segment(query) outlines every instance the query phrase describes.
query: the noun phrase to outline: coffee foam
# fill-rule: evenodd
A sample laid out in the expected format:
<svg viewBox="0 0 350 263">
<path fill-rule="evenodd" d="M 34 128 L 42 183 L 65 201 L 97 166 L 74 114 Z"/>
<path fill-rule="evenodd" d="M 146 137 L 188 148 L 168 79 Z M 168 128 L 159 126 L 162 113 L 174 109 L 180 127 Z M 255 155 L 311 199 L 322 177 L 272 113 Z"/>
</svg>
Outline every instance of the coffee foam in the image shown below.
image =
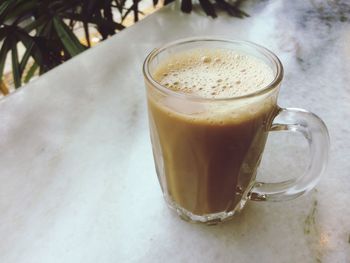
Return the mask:
<svg viewBox="0 0 350 263">
<path fill-rule="evenodd" d="M 155 80 L 169 89 L 182 93 L 186 93 L 205 98 L 228 98 L 246 95 L 261 90 L 273 81 L 274 75 L 272 69 L 263 62 L 257 58 L 226 49 L 197 49 L 175 54 L 171 56 L 160 65 L 154 75 Z"/>
</svg>

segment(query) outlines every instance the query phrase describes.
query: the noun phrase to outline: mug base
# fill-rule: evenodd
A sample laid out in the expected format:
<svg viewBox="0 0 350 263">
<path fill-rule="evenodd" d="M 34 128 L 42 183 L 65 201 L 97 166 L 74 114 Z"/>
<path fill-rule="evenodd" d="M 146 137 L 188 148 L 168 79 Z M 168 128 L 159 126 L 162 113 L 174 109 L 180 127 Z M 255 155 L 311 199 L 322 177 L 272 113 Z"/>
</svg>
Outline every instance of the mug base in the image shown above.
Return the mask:
<svg viewBox="0 0 350 263">
<path fill-rule="evenodd" d="M 215 213 L 200 215 L 196 215 L 175 203 L 170 197 L 164 196 L 166 202 L 170 209 L 174 210 L 182 220 L 192 223 L 197 223 L 209 225 L 216 225 L 230 220 L 237 214 L 242 210 L 247 200 L 248 199 L 242 199 L 238 205 L 234 209 L 230 211 L 226 211 Z"/>
</svg>

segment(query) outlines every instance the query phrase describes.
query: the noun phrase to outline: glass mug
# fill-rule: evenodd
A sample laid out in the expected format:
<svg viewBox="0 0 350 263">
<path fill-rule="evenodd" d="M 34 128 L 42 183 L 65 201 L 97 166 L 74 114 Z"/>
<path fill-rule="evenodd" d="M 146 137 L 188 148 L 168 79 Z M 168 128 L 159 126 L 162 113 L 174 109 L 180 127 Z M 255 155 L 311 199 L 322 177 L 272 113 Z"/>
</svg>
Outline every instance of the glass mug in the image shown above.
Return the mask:
<svg viewBox="0 0 350 263">
<path fill-rule="evenodd" d="M 277 56 L 265 48 L 250 42 L 204 37 L 176 41 L 154 50 L 145 59 L 143 70 L 147 93 L 150 133 L 157 175 L 167 204 L 187 221 L 214 224 L 227 220 L 242 209 L 248 200 L 261 201 L 280 201 L 293 199 L 312 189 L 325 169 L 328 157 L 329 145 L 328 131 L 323 121 L 314 114 L 301 109 L 289 108 L 281 108 L 276 104 L 280 85 L 283 78 L 283 67 Z M 199 49 L 228 49 L 259 59 L 272 69 L 274 76 L 273 82 L 255 92 L 236 97 L 218 98 L 206 98 L 169 89 L 155 80 L 154 72 L 168 57 L 180 52 Z M 308 142 L 310 153 L 310 161 L 304 174 L 299 177 L 278 183 L 256 182 L 256 175 L 269 131 L 288 131 L 301 133 Z M 211 120 L 201 117 L 206 111 L 210 112 Z M 215 123 L 215 119 L 225 120 Z"/>
</svg>

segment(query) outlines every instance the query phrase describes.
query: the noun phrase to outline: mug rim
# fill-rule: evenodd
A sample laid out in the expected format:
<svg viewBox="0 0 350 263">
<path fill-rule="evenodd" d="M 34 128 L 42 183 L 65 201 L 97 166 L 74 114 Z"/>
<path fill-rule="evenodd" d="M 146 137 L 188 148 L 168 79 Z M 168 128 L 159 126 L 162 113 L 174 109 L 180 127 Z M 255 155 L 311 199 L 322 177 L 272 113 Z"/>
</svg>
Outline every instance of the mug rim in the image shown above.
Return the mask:
<svg viewBox="0 0 350 263">
<path fill-rule="evenodd" d="M 200 36 L 198 37 L 184 38 L 174 41 L 168 43 L 162 46 L 151 51 L 146 58 L 143 64 L 143 74 L 147 82 L 148 82 L 159 91 L 168 95 L 177 97 L 181 99 L 187 99 L 199 101 L 229 101 L 250 98 L 262 95 L 269 92 L 278 87 L 281 82 L 283 78 L 283 66 L 280 60 L 273 52 L 266 48 L 258 44 L 249 41 L 233 39 L 213 37 L 207 36 Z M 169 48 L 180 45 L 188 44 L 194 42 L 220 42 L 249 46 L 247 47 L 253 48 L 270 61 L 274 64 L 276 68 L 276 72 L 273 80 L 266 86 L 254 92 L 250 93 L 240 96 L 217 98 L 206 98 L 195 95 L 178 92 L 170 89 L 162 85 L 153 78 L 149 68 L 149 63 L 159 54 L 163 51 Z"/>
</svg>

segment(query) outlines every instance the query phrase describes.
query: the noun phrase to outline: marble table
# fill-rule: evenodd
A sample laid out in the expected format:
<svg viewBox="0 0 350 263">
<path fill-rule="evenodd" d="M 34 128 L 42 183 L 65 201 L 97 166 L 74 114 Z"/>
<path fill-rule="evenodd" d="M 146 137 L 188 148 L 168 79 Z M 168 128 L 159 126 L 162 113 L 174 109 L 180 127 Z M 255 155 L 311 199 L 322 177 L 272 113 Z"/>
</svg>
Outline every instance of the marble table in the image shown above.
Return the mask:
<svg viewBox="0 0 350 263">
<path fill-rule="evenodd" d="M 189 15 L 178 12 L 178 5 L 169 6 L 60 66 L 0 101 L 0 263 L 23 262 L 29 263 L 50 262 L 305 262 L 350 262 L 350 122 L 350 4 L 346 1 L 301 1 L 249 1 L 242 7 L 252 16 L 243 20 L 222 15 L 216 19 L 210 19 L 198 11 Z M 328 125 L 331 141 L 331 151 L 328 169 L 314 191 L 295 200 L 281 203 L 249 202 L 245 210 L 231 221 L 217 226 L 191 224 L 181 220 L 165 206 L 156 177 L 149 139 L 144 87 L 141 66 L 146 54 L 155 47 L 172 40 L 197 35 L 213 35 L 250 40 L 262 44 L 275 52 L 281 59 L 285 67 L 285 77 L 279 100 L 280 106 L 306 108 L 320 116 Z M 281 133 L 271 133 L 259 174 L 260 180 L 275 181 L 300 175 L 307 162 L 307 144 L 300 136 Z"/>
</svg>

